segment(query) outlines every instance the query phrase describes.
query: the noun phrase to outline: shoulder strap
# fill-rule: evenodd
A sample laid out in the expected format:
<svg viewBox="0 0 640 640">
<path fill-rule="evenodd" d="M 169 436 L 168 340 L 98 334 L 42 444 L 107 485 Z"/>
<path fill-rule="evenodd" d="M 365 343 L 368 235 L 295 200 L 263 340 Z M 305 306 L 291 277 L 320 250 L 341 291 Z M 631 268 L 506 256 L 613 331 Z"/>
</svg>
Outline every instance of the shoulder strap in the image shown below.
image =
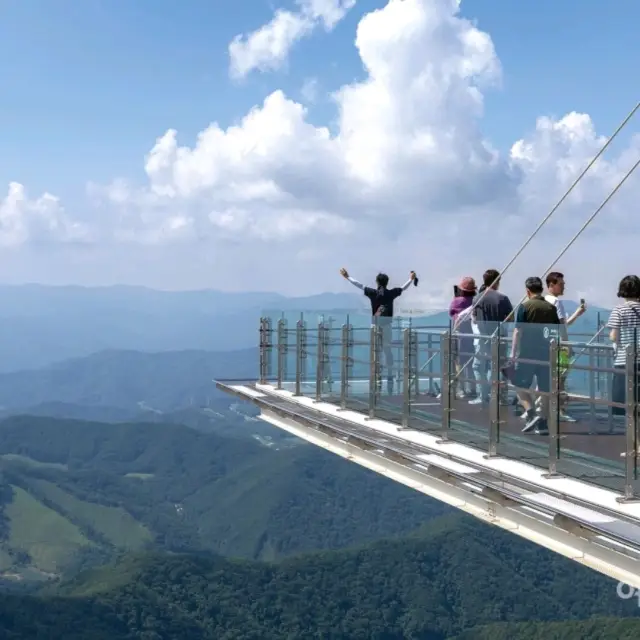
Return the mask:
<svg viewBox="0 0 640 640">
<path fill-rule="evenodd" d="M 634 312 L 637 318 L 640 319 L 640 312 L 637 307 L 636 305 L 640 304 L 635 302 L 634 302 L 632 303 L 628 303 L 628 305 Z"/>
</svg>

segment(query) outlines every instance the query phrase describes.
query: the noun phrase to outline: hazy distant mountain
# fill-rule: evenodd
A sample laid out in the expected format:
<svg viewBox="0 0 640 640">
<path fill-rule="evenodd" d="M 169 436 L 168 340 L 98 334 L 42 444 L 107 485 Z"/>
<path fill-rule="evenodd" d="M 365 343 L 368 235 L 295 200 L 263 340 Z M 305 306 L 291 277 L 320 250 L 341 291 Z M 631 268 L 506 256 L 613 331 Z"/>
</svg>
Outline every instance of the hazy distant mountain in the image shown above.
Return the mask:
<svg viewBox="0 0 640 640">
<path fill-rule="evenodd" d="M 32 413 L 33 407 L 39 415 L 54 415 L 110 420 L 125 415 L 129 418 L 147 412 L 165 413 L 191 407 L 214 407 L 221 404 L 227 407 L 233 400 L 215 390 L 214 379 L 256 379 L 258 370 L 258 348 L 227 352 L 182 351 L 151 353 L 134 351 L 112 350 L 96 353 L 86 357 L 67 360 L 39 369 L 0 374 L 0 411 Z M 98 413 L 89 415 L 81 411 L 74 415 L 72 405 L 95 408 Z M 104 409 L 106 416 L 99 413 Z"/>
<path fill-rule="evenodd" d="M 177 292 L 165 292 L 139 287 L 122 286 L 89 288 L 81 287 L 54 287 L 38 285 L 0 286 L 0 371 L 11 371 L 44 366 L 60 360 L 81 356 L 108 349 L 127 349 L 145 351 L 163 351 L 197 349 L 214 351 L 246 348 L 257 344 L 258 319 L 264 310 L 307 310 L 358 309 L 363 307 L 363 297 L 352 294 L 324 294 L 300 298 L 287 298 L 275 293 L 228 293 L 209 290 Z"/>
<path fill-rule="evenodd" d="M 256 346 L 258 338 L 258 318 L 267 311 L 274 318 L 282 311 L 292 326 L 304 310 L 310 327 L 325 314 L 333 316 L 336 327 L 343 323 L 350 311 L 352 325 L 363 326 L 369 322 L 365 298 L 357 293 L 323 294 L 308 297 L 288 298 L 275 293 L 228 293 L 209 290 L 177 292 L 165 292 L 139 287 L 122 286 L 89 288 L 26 285 L 22 286 L 0 286 L 0 372 L 41 367 L 63 360 L 110 349 L 148 351 L 206 350 L 211 351 L 233 350 Z M 576 331 L 594 332 L 599 311 L 604 321 L 609 316 L 607 311 L 592 307 L 576 325 Z M 415 320 L 417 326 L 447 325 L 447 313 L 440 313 Z M 575 303 L 566 302 L 568 309 L 575 309 Z"/>
</svg>

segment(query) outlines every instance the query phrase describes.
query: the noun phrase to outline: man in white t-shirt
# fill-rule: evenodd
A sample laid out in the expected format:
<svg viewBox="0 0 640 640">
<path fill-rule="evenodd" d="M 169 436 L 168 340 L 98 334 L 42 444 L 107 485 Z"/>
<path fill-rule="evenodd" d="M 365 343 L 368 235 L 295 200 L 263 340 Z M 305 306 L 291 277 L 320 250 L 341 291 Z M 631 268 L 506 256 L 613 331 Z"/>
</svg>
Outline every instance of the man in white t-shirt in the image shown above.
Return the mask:
<svg viewBox="0 0 640 640">
<path fill-rule="evenodd" d="M 586 306 L 582 303 L 575 312 L 569 317 L 560 298 L 564 293 L 565 289 L 565 284 L 564 275 L 559 272 L 550 272 L 546 277 L 547 293 L 544 297 L 549 302 L 555 306 L 560 320 L 560 340 L 567 342 L 569 341 L 567 328 L 577 320 L 586 310 Z M 565 413 L 566 396 L 561 395 L 560 400 L 560 420 L 566 422 L 575 422 L 574 418 Z M 566 369 L 560 380 L 560 392 L 564 391 L 567 372 Z M 564 348 L 564 361 L 568 361 L 571 355 L 570 348 Z"/>
</svg>

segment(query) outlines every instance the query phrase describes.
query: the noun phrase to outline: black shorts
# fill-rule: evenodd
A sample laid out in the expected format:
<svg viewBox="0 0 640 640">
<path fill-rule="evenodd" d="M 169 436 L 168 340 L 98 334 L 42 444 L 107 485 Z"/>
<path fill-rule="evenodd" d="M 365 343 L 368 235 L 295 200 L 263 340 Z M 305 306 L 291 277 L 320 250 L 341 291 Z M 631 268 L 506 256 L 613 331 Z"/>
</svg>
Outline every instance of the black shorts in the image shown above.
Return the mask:
<svg viewBox="0 0 640 640">
<path fill-rule="evenodd" d="M 550 392 L 550 366 L 545 364 L 517 363 L 516 366 L 513 379 L 513 385 L 521 389 L 527 389 L 531 387 L 535 377 L 539 391 L 546 392 Z"/>
</svg>

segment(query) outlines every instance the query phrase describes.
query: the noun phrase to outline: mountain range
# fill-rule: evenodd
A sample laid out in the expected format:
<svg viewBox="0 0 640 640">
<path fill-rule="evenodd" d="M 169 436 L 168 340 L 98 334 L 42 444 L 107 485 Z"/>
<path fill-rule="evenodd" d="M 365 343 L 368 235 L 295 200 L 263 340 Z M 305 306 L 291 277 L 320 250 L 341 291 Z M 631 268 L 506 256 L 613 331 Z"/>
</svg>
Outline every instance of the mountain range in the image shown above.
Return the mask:
<svg viewBox="0 0 640 640">
<path fill-rule="evenodd" d="M 68 640 L 112 640 L 188 638 L 192 640 L 279 640 L 286 638 L 320 638 L 328 640 L 548 640 L 635 640 L 640 632 L 640 619 L 635 604 L 617 597 L 614 583 L 567 560 L 464 516 L 445 516 L 401 540 L 383 541 L 351 549 L 303 555 L 275 563 L 231 560 L 209 554 L 131 553 L 120 558 L 113 564 L 84 572 L 65 583 L 45 588 L 37 595 L 0 595 L 0 630 L 5 638 L 64 638 Z"/>
<path fill-rule="evenodd" d="M 209 551 L 253 559 L 274 559 L 307 550 L 338 548 L 386 536 L 405 534 L 448 509 L 440 503 L 427 500 L 415 493 L 297 440 L 297 446 L 266 446 L 252 438 L 205 433 L 185 426 L 157 423 L 109 424 L 18 415 L 0 422 L 0 570 L 8 581 L 24 582 L 33 579 L 66 576 L 84 566 L 102 562 L 123 551 L 156 548 L 174 551 Z"/>
<path fill-rule="evenodd" d="M 287 298 L 275 293 L 232 293 L 208 290 L 175 292 L 153 290 L 141 287 L 121 286 L 88 288 L 71 286 L 57 287 L 38 285 L 0 286 L 0 334 L 4 338 L 0 343 L 0 371 L 4 372 L 41 367 L 66 359 L 86 356 L 99 351 L 114 349 L 147 351 L 200 350 L 229 350 L 256 347 L 259 316 L 265 312 L 298 310 L 321 311 L 364 308 L 362 297 L 351 294 L 327 294 L 298 298 Z"/>
<path fill-rule="evenodd" d="M 370 321 L 366 301 L 361 293 L 321 294 L 307 297 L 289 298 L 273 293 L 233 293 L 209 290 L 172 292 L 129 286 L 97 287 L 56 287 L 39 285 L 0 286 L 0 373 L 44 367 L 67 359 L 82 357 L 104 350 L 130 350 L 152 352 L 193 350 L 226 351 L 256 347 L 258 342 L 258 320 L 262 314 L 276 319 L 284 315 L 292 326 L 304 311 L 311 326 L 321 317 L 332 316 L 339 327 L 349 314 L 354 326 L 367 325 Z M 594 334 L 599 312 L 605 321 L 608 312 L 594 307 L 589 309 L 576 325 L 576 330 Z M 422 326 L 447 325 L 447 312 L 417 317 L 417 322 Z M 568 300 L 567 307 L 571 310 L 576 305 Z"/>
</svg>

